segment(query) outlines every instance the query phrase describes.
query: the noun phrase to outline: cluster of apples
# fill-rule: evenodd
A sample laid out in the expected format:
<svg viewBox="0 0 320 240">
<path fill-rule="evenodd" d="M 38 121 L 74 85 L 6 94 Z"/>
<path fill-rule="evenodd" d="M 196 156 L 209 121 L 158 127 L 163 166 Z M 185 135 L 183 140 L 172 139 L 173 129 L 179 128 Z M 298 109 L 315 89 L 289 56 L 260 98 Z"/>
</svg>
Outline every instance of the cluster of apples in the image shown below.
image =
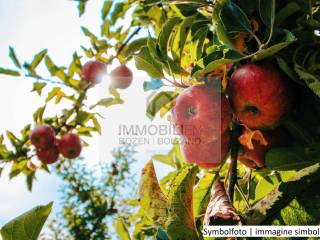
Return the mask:
<svg viewBox="0 0 320 240">
<path fill-rule="evenodd" d="M 36 126 L 34 130 L 30 133 L 30 140 L 32 144 L 36 149 L 36 155 L 40 161 L 46 164 L 50 164 L 54 163 L 59 159 L 59 155 L 62 154 L 65 158 L 72 159 L 77 158 L 80 154 L 82 149 L 82 145 L 80 137 L 76 134 L 72 133 L 65 133 L 59 140 L 56 136 L 54 129 L 48 125 L 42 124 L 43 125 Z"/>
<path fill-rule="evenodd" d="M 211 168 L 218 167 L 225 158 L 229 150 L 230 138 L 229 131 L 232 115 L 236 116 L 241 123 L 250 129 L 263 131 L 267 144 L 264 145 L 257 141 L 253 141 L 254 148 L 252 149 L 245 147 L 239 152 L 239 159 L 242 163 L 251 168 L 259 168 L 264 166 L 264 158 L 267 151 L 272 147 L 279 146 L 286 141 L 286 134 L 281 128 L 276 129 L 281 123 L 291 108 L 292 102 L 292 95 L 290 87 L 281 74 L 273 67 L 269 65 L 253 64 L 246 64 L 235 70 L 231 77 L 228 90 L 226 95 L 211 86 L 207 85 L 192 86 L 188 88 L 182 93 L 178 97 L 173 108 L 173 120 L 178 132 L 185 138 L 181 146 L 186 162 L 196 164 L 200 167 L 205 168 Z"/>
<path fill-rule="evenodd" d="M 103 62 L 99 61 L 89 61 L 84 64 L 84 65 L 82 69 L 83 80 L 87 82 L 88 84 L 93 85 L 100 83 L 103 79 L 107 72 L 107 64 Z M 122 64 L 121 65 L 115 68 L 110 74 L 111 85 L 113 88 L 124 89 L 128 88 L 131 84 L 133 79 L 133 75 L 131 70 L 126 66 L 126 65 Z"/>
<path fill-rule="evenodd" d="M 76 158 L 80 155 L 82 148 L 81 139 L 77 134 L 71 133 L 64 134 L 61 139 L 57 139 L 54 129 L 48 125 L 43 124 L 38 126 L 31 132 L 30 137 L 31 143 L 35 146 L 36 150 L 36 155 L 40 161 L 46 164 L 51 164 L 57 162 L 61 153 L 65 158 L 72 159 Z M 99 61 L 88 61 L 83 65 L 82 72 L 82 78 L 86 85 L 92 86 L 101 82 L 107 73 L 107 64 L 103 62 Z M 131 84 L 133 79 L 133 75 L 131 70 L 125 65 L 121 64 L 121 65 L 117 67 L 110 73 L 111 85 L 113 88 L 124 89 L 128 88 Z"/>
</svg>

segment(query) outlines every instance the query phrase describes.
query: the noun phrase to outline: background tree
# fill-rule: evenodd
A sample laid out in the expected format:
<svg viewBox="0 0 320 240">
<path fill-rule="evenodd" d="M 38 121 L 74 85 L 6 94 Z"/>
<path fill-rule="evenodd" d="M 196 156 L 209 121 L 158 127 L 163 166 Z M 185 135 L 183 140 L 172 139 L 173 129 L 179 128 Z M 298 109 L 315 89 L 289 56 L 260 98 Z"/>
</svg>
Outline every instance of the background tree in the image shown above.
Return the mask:
<svg viewBox="0 0 320 240">
<path fill-rule="evenodd" d="M 49 226 L 53 233 L 54 239 L 65 239 L 69 237 L 71 239 L 110 239 L 114 230 L 113 225 L 117 218 L 121 218 L 127 220 L 135 209 L 127 206 L 125 202 L 135 196 L 136 180 L 135 176 L 131 171 L 131 166 L 136 161 L 134 158 L 135 151 L 133 146 L 123 146 L 113 151 L 113 160 L 107 163 L 101 163 L 89 169 L 85 162 L 79 159 L 76 163 L 66 162 L 57 167 L 57 173 L 63 180 L 63 185 L 61 186 L 62 196 L 61 206 L 63 206 L 62 213 L 61 211 Z"/>
</svg>

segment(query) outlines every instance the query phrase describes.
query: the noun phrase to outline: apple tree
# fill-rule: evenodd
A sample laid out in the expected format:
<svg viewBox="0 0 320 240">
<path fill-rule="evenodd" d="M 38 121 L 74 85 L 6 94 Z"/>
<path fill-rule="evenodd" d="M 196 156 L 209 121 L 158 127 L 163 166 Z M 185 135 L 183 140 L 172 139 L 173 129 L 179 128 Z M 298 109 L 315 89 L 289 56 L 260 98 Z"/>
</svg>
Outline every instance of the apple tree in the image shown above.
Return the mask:
<svg viewBox="0 0 320 240">
<path fill-rule="evenodd" d="M 129 219 L 117 223 L 117 230 L 121 239 L 145 239 L 149 236 L 154 236 L 158 239 L 203 239 L 201 232 L 203 225 L 238 224 L 310 225 L 319 223 L 319 207 L 317 186 L 320 180 L 319 159 L 319 129 L 320 111 L 318 104 L 320 95 L 319 70 L 319 52 L 320 2 L 316 0 L 277 1 L 273 0 L 170 0 L 166 1 L 150 0 L 105 1 L 102 7 L 101 35 L 97 36 L 82 26 L 83 33 L 91 40 L 91 46 L 82 46 L 84 56 L 109 65 L 115 57 L 123 64 L 133 59 L 138 69 L 147 72 L 151 79 L 142 83 L 145 91 L 158 91 L 146 110 L 147 116 L 152 120 L 158 115 L 168 118 L 176 127 L 184 141 L 175 143 L 167 154 L 160 153 L 153 156 L 142 171 L 138 199 L 139 211 Z M 61 87 L 55 87 L 49 92 L 46 102 L 54 101 L 58 103 L 64 97 L 73 103 L 72 109 L 65 109 L 60 116 L 48 117 L 44 115 L 46 104 L 34 113 L 35 125 L 48 124 L 59 138 L 70 132 L 88 136 L 100 129 L 96 114 L 85 104 L 86 94 L 96 82 L 86 80 L 79 53 L 74 53 L 71 65 L 64 67 L 56 65 L 45 50 L 37 54 L 32 61 L 21 64 L 14 50 L 10 48 L 10 55 L 16 69 L 1 68 L 0 72 L 7 75 L 31 77 L 35 80 L 34 91 L 41 94 L 43 88 L 51 84 L 60 84 L 72 90 L 74 94 L 66 94 Z M 30 124 L 22 130 L 20 138 L 7 131 L 7 136 L 11 142 L 13 150 L 2 144 L 0 153 L 4 162 L 12 164 L 11 177 L 23 172 L 27 177 L 29 186 L 35 174 L 27 165 L 33 151 L 29 140 Z M 115 86 L 120 88 L 129 82 L 110 85 L 110 98 L 103 99 L 96 104 L 108 106 L 122 102 Z M 159 161 L 174 168 L 165 178 L 157 179 L 153 161 Z M 43 61 L 51 75 L 39 76 L 36 69 Z M 78 1 L 79 14 L 85 14 L 85 7 L 91 1 Z M 126 79 L 130 79 L 132 73 L 125 68 L 111 74 L 123 73 Z M 122 18 L 131 19 L 127 27 L 117 23 Z M 183 129 L 190 125 L 196 130 L 190 136 Z M 116 54 L 110 56 L 109 49 L 115 49 Z M 134 225 L 133 231 L 129 232 L 127 225 Z M 48 170 L 45 162 L 40 169 Z M 195 143 L 193 137 L 201 141 Z"/>
</svg>

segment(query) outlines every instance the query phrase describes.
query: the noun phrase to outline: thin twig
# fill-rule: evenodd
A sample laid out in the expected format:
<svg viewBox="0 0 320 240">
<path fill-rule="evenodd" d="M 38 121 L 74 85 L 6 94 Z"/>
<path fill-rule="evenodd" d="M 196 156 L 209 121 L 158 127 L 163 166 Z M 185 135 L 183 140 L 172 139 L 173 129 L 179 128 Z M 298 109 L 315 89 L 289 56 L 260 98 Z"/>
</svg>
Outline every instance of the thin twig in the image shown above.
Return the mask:
<svg viewBox="0 0 320 240">
<path fill-rule="evenodd" d="M 140 25 L 139 27 L 137 27 L 133 33 L 124 41 L 117 51 L 116 55 L 111 57 L 107 63 L 108 64 L 112 64 L 113 60 L 118 57 L 126 46 L 135 35 L 139 33 L 142 28 Z"/>
</svg>

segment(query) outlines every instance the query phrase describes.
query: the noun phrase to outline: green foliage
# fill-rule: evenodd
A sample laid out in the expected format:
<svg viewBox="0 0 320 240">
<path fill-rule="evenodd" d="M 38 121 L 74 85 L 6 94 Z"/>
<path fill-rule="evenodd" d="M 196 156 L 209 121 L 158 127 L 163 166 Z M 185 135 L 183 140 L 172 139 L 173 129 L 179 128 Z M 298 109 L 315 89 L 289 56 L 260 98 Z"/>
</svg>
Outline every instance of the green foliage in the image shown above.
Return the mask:
<svg viewBox="0 0 320 240">
<path fill-rule="evenodd" d="M 199 181 L 194 189 L 193 194 L 193 211 L 195 216 L 200 216 L 198 215 L 202 214 L 209 202 L 210 197 L 211 193 L 211 189 L 213 184 L 216 179 L 217 174 L 207 173 L 199 180 Z"/>
<path fill-rule="evenodd" d="M 152 159 L 163 163 L 171 166 L 177 169 L 179 169 L 185 165 L 184 158 L 182 154 L 178 140 L 176 139 L 173 143 L 172 149 L 166 154 L 156 154 L 152 156 Z"/>
<path fill-rule="evenodd" d="M 291 181 L 281 183 L 273 190 L 251 208 L 246 214 L 246 219 L 249 224 L 261 224 L 261 223 L 271 221 L 276 218 L 280 210 L 282 211 L 280 216 L 285 216 L 290 219 L 290 214 L 287 216 L 283 213 L 289 210 L 288 209 L 292 208 L 291 204 L 295 205 L 297 204 L 294 199 L 304 198 L 305 193 L 311 192 L 309 190 L 313 184 L 319 181 L 319 165 L 317 165 L 300 171 L 295 174 L 295 176 L 291 177 Z M 312 224 L 312 222 L 307 223 L 308 219 L 306 220 L 308 213 L 303 212 L 305 216 L 301 215 L 302 218 L 305 218 L 305 224 Z M 283 208 L 288 208 L 285 210 L 281 210 Z M 302 210 L 300 210 L 300 214 L 302 214 Z M 296 217 L 296 221 L 300 221 Z M 297 206 L 297 212 L 299 209 Z M 289 222 L 286 223 L 290 224 Z"/>
<path fill-rule="evenodd" d="M 134 57 L 137 69 L 146 71 L 149 75 L 150 77 L 155 78 L 163 78 L 164 76 L 162 70 L 162 66 L 157 62 L 154 59 L 150 54 L 150 53 L 147 47 L 143 47 L 138 55 L 134 55 L 136 56 Z"/>
<path fill-rule="evenodd" d="M 266 156 L 266 165 L 269 169 L 273 170 L 282 171 L 299 170 L 312 165 L 316 164 L 320 159 L 318 154 L 319 154 L 318 146 L 311 148 L 304 149 L 300 147 L 280 148 L 275 148 L 269 151 Z"/>
<path fill-rule="evenodd" d="M 272 28 L 273 25 L 275 20 L 275 0 L 259 0 L 259 12 L 262 20 L 268 27 Z"/>
<path fill-rule="evenodd" d="M 250 32 L 252 31 L 249 19 L 248 18 L 241 8 L 231 1 L 228 3 L 223 5 L 219 16 L 224 27 L 229 33 L 236 32 Z"/>
<path fill-rule="evenodd" d="M 148 105 L 147 110 L 146 112 L 148 117 L 151 119 L 153 119 L 157 113 L 163 109 L 167 108 L 169 110 L 171 107 L 170 103 L 174 103 L 173 102 L 178 95 L 176 92 L 167 91 L 165 92 L 160 92 L 158 93 L 153 97 Z"/>
<path fill-rule="evenodd" d="M 1 235 L 4 240 L 23 240 L 27 239 L 30 240 L 34 240 L 38 239 L 38 237 L 44 224 L 52 209 L 53 202 L 47 205 L 41 206 L 36 207 L 25 213 L 12 220 L 6 224 L 1 228 Z"/>
</svg>

